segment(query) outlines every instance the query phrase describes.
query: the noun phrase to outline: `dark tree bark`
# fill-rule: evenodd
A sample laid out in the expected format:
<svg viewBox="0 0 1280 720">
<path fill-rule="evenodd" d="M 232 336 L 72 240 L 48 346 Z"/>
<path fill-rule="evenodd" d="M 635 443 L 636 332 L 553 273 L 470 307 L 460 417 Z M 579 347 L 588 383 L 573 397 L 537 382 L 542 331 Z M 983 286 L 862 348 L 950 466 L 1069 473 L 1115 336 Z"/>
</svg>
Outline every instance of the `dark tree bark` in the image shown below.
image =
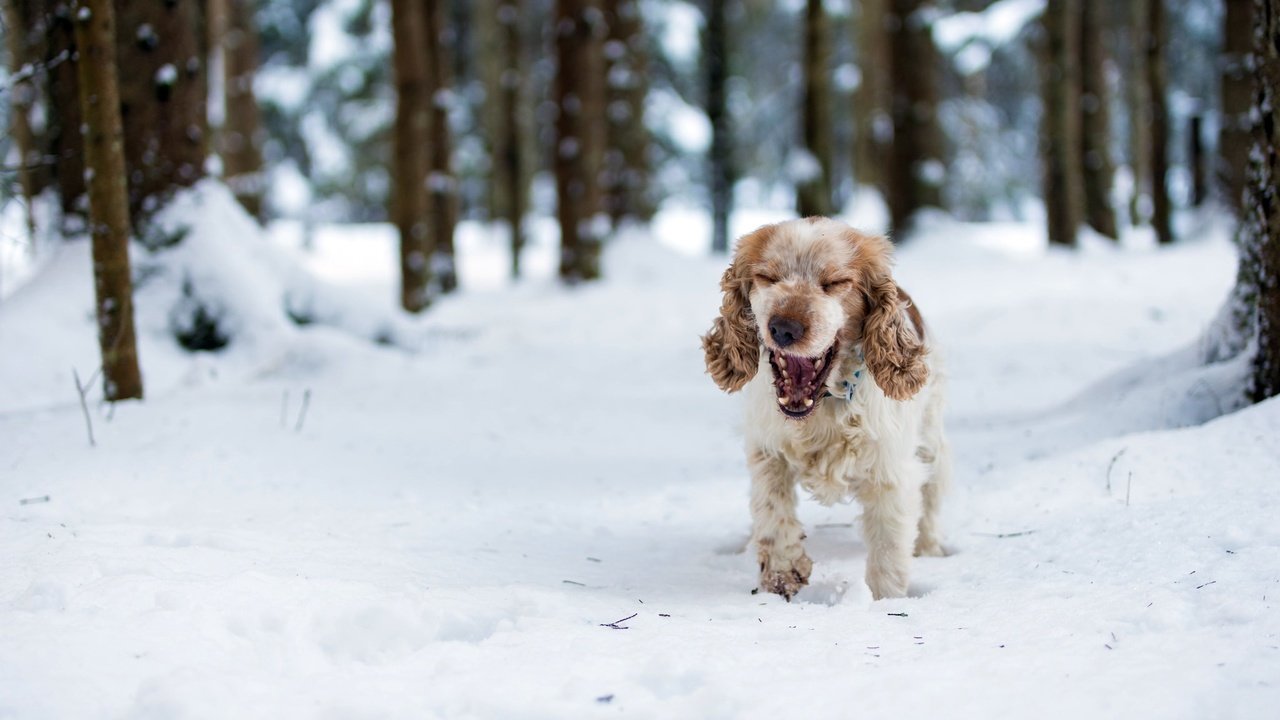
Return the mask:
<svg viewBox="0 0 1280 720">
<path fill-rule="evenodd" d="M 263 197 L 265 190 L 262 153 L 263 132 L 260 113 L 253 86 L 259 62 L 259 44 L 253 21 L 253 0 L 225 0 L 227 10 L 225 31 L 220 37 L 222 48 L 225 97 L 225 123 L 218 137 L 218 148 L 223 164 L 223 176 L 242 206 L 253 216 L 261 221 L 263 217 Z"/>
<path fill-rule="evenodd" d="M 712 136 L 708 160 L 713 223 L 712 238 L 712 252 L 723 254 L 729 251 L 729 232 L 728 223 L 733 203 L 733 186 L 737 175 L 732 156 L 734 146 L 731 121 L 728 113 L 726 85 L 729 74 L 728 34 L 725 10 L 726 0 L 709 0 L 703 40 L 703 50 L 707 84 L 706 111 L 712 127 Z"/>
<path fill-rule="evenodd" d="M 1145 223 L 1147 219 L 1144 198 L 1149 197 L 1151 172 L 1150 146 L 1149 137 L 1151 108 L 1148 81 L 1146 47 L 1147 40 L 1148 4 L 1151 0 L 1130 0 L 1126 17 L 1130 67 L 1125 82 L 1128 111 L 1128 138 L 1129 162 L 1133 185 L 1129 203 L 1130 222 L 1135 226 Z"/>
<path fill-rule="evenodd" d="M 887 21 L 891 54 L 893 125 L 894 129 L 893 158 L 889 168 L 889 204 L 894 235 L 899 236 L 909 232 L 914 215 L 923 207 L 941 207 L 941 188 L 945 178 L 944 144 L 937 118 L 938 94 L 938 72 L 941 62 L 932 38 L 932 21 L 934 8 L 932 0 L 890 0 L 890 12 Z"/>
<path fill-rule="evenodd" d="M 803 169 L 812 176 L 797 179 L 797 211 L 800 216 L 830 216 L 834 211 L 832 184 L 833 137 L 830 79 L 830 22 L 824 8 L 823 0 L 808 0 L 804 26 L 804 44 L 803 149 L 809 156 L 804 164 L 814 166 Z"/>
<path fill-rule="evenodd" d="M 1205 156 L 1203 144 L 1203 117 L 1198 113 L 1189 118 L 1188 136 L 1189 140 L 1189 162 L 1191 167 L 1192 181 L 1192 205 L 1199 208 L 1205 201 L 1207 194 L 1207 187 L 1205 165 Z"/>
<path fill-rule="evenodd" d="M 393 132 L 394 160 L 390 214 L 399 233 L 401 278 L 401 305 L 407 311 L 416 313 L 426 308 L 432 299 L 429 290 L 431 274 L 427 191 L 428 147 L 430 140 L 430 112 L 426 73 L 427 59 L 426 53 L 424 7 L 420 0 L 392 0 L 393 61 L 397 101 Z"/>
<path fill-rule="evenodd" d="M 1043 126 L 1041 143 L 1045 178 L 1044 195 L 1048 225 L 1048 239 L 1051 244 L 1075 246 L 1084 206 L 1080 148 L 1079 67 L 1079 17 L 1071 0 L 1048 0 L 1043 19 L 1046 45 L 1042 63 Z"/>
<path fill-rule="evenodd" d="M 1243 201 L 1249 151 L 1252 144 L 1252 121 L 1250 115 L 1252 104 L 1253 64 L 1252 60 L 1254 0 L 1225 0 L 1224 27 L 1224 44 L 1222 60 L 1221 91 L 1222 111 L 1220 124 L 1218 178 L 1228 206 L 1240 217 L 1245 211 Z"/>
<path fill-rule="evenodd" d="M 77 52 L 72 16 L 72 3 L 67 0 L 47 2 L 46 21 L 48 25 L 46 52 L 47 80 L 45 88 L 50 108 L 46 133 L 47 155 L 54 160 L 53 181 L 57 188 L 63 217 L 83 217 L 86 188 L 85 182 L 84 145 L 80 129 L 83 123 L 79 98 L 79 82 L 76 63 L 70 60 Z"/>
<path fill-rule="evenodd" d="M 501 72 L 498 82 L 499 105 L 494 160 L 494 183 L 501 187 L 504 201 L 500 206 L 507 218 L 511 233 L 511 272 L 514 279 L 521 274 L 520 257 L 524 247 L 524 218 L 527 202 L 527 173 L 524 162 L 523 129 L 525 73 L 522 60 L 523 43 L 521 25 L 523 0 L 500 0 L 496 13 L 502 58 Z"/>
<path fill-rule="evenodd" d="M 891 155 L 892 127 L 891 102 L 889 83 L 890 58 L 885 27 L 886 19 L 886 0 L 863 0 L 859 5 L 855 42 L 860 73 L 860 83 L 854 97 L 855 134 L 853 171 L 856 180 L 860 185 L 876 187 L 886 195 L 884 175 Z"/>
<path fill-rule="evenodd" d="M 131 276 L 128 249 L 130 230 L 127 201 L 122 125 L 117 85 L 114 14 L 111 0 L 78 0 L 76 4 L 75 34 L 79 51 L 78 69 L 80 101 L 85 127 L 85 166 L 92 171 L 88 180 L 89 213 L 95 281 L 96 309 L 105 397 L 110 401 L 143 397 L 143 388 L 136 353 Z"/>
<path fill-rule="evenodd" d="M 35 226 L 32 211 L 32 201 L 39 191 L 36 169 L 39 159 L 35 134 L 32 128 L 30 114 L 36 98 L 36 88 L 33 78 L 23 70 L 32 59 L 28 51 L 27 34 L 29 28 L 27 3 L 22 0 L 5 0 L 3 6 L 6 41 L 10 64 L 10 136 L 15 146 L 17 161 L 16 172 L 19 190 L 25 206 L 26 222 L 29 234 L 34 234 Z"/>
<path fill-rule="evenodd" d="M 554 26 L 557 67 L 554 83 L 554 95 L 557 108 L 554 162 L 558 203 L 557 214 L 561 235 L 560 277 L 571 284 L 600 277 L 600 255 L 609 220 L 601 212 L 599 180 L 602 153 L 605 140 L 603 114 L 604 87 L 601 42 L 605 29 L 599 26 L 602 16 L 596 0 L 557 0 Z"/>
<path fill-rule="evenodd" d="M 424 4 L 425 37 L 427 49 L 427 96 L 431 105 L 428 181 L 432 273 L 444 294 L 454 291 L 458 285 L 454 246 L 454 236 L 459 210 L 458 180 L 452 166 L 452 143 L 449 122 L 449 104 L 453 95 L 453 80 L 452 65 L 455 36 L 446 23 L 448 0 L 427 0 Z"/>
<path fill-rule="evenodd" d="M 1107 55 L 1103 40 L 1106 4 L 1101 0 L 1082 0 L 1081 5 L 1080 40 L 1081 74 L 1081 147 L 1086 222 L 1097 232 L 1112 239 L 1118 239 L 1116 214 L 1111 199 L 1113 185 L 1114 167 L 1111 154 L 1110 101 L 1106 83 L 1106 69 Z"/>
<path fill-rule="evenodd" d="M 1254 134 L 1257 151 L 1252 154 L 1245 206 L 1247 212 L 1244 225 L 1242 263 L 1247 259 L 1256 261 L 1257 353 L 1254 358 L 1250 396 L 1255 403 L 1280 394 L 1280 188 L 1276 187 L 1280 179 L 1280 97 L 1280 0 L 1257 0 L 1254 52 L 1257 63 L 1254 106 L 1257 119 Z"/>
<path fill-rule="evenodd" d="M 129 203 L 131 219 L 145 239 L 146 220 L 166 202 L 175 190 L 192 185 L 203 177 L 207 148 L 207 83 L 203 1 L 199 0 L 166 0 L 162 2 L 116 1 L 118 27 L 116 52 L 120 68 L 128 69 L 120 77 L 121 112 L 125 130 L 125 156 L 129 179 Z"/>
<path fill-rule="evenodd" d="M 644 119 L 645 103 L 649 90 L 647 56 L 643 23 L 639 0 L 605 0 L 604 8 L 609 37 L 604 47 L 606 67 L 606 113 L 608 121 L 608 139 L 604 162 L 605 183 L 604 206 L 615 226 L 626 219 L 644 223 L 651 219 L 654 209 L 649 180 L 650 176 L 649 157 L 651 141 Z"/>
<path fill-rule="evenodd" d="M 1169 117 L 1167 97 L 1168 71 L 1165 50 L 1168 43 L 1168 26 L 1163 0 L 1149 0 L 1146 51 L 1146 60 L 1150 105 L 1152 224 L 1160 244 L 1173 243 L 1172 218 L 1172 208 L 1167 186 L 1169 163 L 1168 155 Z"/>
</svg>

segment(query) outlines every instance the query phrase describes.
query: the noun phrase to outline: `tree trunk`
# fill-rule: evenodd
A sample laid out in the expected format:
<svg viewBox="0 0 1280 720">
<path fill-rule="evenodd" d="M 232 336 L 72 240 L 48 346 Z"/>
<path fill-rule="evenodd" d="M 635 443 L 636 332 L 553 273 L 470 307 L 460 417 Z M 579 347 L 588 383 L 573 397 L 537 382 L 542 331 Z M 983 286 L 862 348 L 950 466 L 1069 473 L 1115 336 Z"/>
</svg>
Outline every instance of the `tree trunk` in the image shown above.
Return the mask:
<svg viewBox="0 0 1280 720">
<path fill-rule="evenodd" d="M 1224 29 L 1224 44 L 1222 61 L 1221 92 L 1222 109 L 1219 142 L 1220 161 L 1218 171 L 1219 181 L 1228 206 L 1240 218 L 1244 213 L 1243 200 L 1249 153 L 1252 142 L 1252 123 L 1250 112 L 1252 107 L 1253 63 L 1252 58 L 1254 0 L 1225 0 Z"/>
<path fill-rule="evenodd" d="M 1252 153 L 1244 229 L 1244 242 L 1254 249 L 1244 254 L 1256 257 L 1258 338 L 1258 350 L 1254 358 L 1250 396 L 1256 403 L 1280 394 L 1280 190 L 1276 187 L 1280 179 L 1280 131 L 1276 128 L 1280 120 L 1280 0 L 1257 0 L 1256 10 L 1257 30 L 1254 46 L 1257 67 L 1254 104 L 1257 120 L 1254 132 L 1258 152 Z"/>
<path fill-rule="evenodd" d="M 392 0 L 393 62 L 397 100 L 393 134 L 393 184 L 390 213 L 400 235 L 401 305 L 407 311 L 417 313 L 426 308 L 432 299 L 429 289 L 431 274 L 428 216 L 428 199 L 426 188 L 430 134 L 430 109 L 427 88 L 424 6 L 419 0 Z"/>
<path fill-rule="evenodd" d="M 1111 199 L 1114 171 L 1111 153 L 1110 102 L 1106 81 L 1106 52 L 1103 41 L 1105 4 L 1102 0 L 1084 0 L 1081 4 L 1080 43 L 1081 73 L 1081 92 L 1080 96 L 1083 182 L 1085 205 L 1085 219 L 1094 230 L 1109 238 L 1118 239 L 1116 215 Z"/>
<path fill-rule="evenodd" d="M 166 0 L 162 2 L 134 2 L 115 0 L 118 15 L 117 52 L 119 67 L 129 69 L 120 78 L 121 112 L 125 130 L 125 155 L 129 176 L 129 205 L 132 222 L 146 241 L 145 221 L 166 202 L 177 188 L 190 186 L 203 177 L 207 148 L 207 82 L 203 3 L 199 0 Z"/>
<path fill-rule="evenodd" d="M 452 168 L 452 146 L 449 122 L 449 109 L 454 97 L 452 68 L 454 37 L 446 22 L 447 0 L 427 0 L 423 11 L 427 59 L 427 94 L 430 104 L 430 138 L 428 154 L 429 172 L 427 181 L 431 232 L 433 276 L 437 279 L 441 293 L 453 292 L 458 286 L 454 246 L 454 235 L 459 209 L 458 180 Z"/>
<path fill-rule="evenodd" d="M 938 69 L 941 63 L 932 38 L 932 21 L 935 9 L 931 0 L 890 0 L 890 14 L 887 21 L 891 51 L 893 133 L 893 160 L 890 164 L 889 203 L 894 234 L 899 237 L 910 231 L 913 216 L 924 207 L 941 207 L 941 188 L 945 179 L 944 144 L 937 118 L 938 96 Z"/>
<path fill-rule="evenodd" d="M 803 152 L 807 153 L 801 177 L 796 178 L 797 194 L 797 211 L 800 217 L 833 215 L 834 211 L 832 184 L 833 135 L 830 81 L 830 23 L 824 8 L 824 0 L 808 0 L 804 28 Z"/>
<path fill-rule="evenodd" d="M 522 117 L 524 112 L 523 93 L 525 78 L 522 60 L 523 41 L 521 27 L 523 0 L 500 0 L 496 13 L 502 58 L 501 72 L 496 90 L 500 100 L 494 157 L 494 184 L 502 187 L 502 196 L 505 201 L 501 207 L 507 218 L 511 233 L 511 272 L 513 278 L 519 278 L 521 271 L 520 261 L 525 242 L 524 233 L 524 217 L 527 201 L 526 179 L 528 174 L 524 166 L 523 129 Z"/>
<path fill-rule="evenodd" d="M 886 0 L 864 0 L 859 5 L 860 11 L 856 26 L 857 36 L 856 45 L 860 75 L 860 83 L 854 96 L 855 137 L 854 144 L 854 176 L 859 185 L 879 188 L 883 196 L 887 194 L 884 176 L 891 154 L 892 129 L 891 100 L 888 81 L 890 64 L 889 49 L 886 40 Z"/>
<path fill-rule="evenodd" d="M 615 226 L 626 218 L 643 223 L 650 221 L 654 211 L 649 184 L 649 155 L 651 142 L 644 115 L 649 85 L 645 34 L 639 0 L 605 0 L 604 5 L 608 34 L 605 50 L 607 89 L 608 148 L 605 154 L 605 190 L 604 205 Z"/>
<path fill-rule="evenodd" d="M 1167 244 L 1173 242 L 1171 203 L 1167 187 L 1169 120 L 1167 97 L 1168 71 L 1165 55 L 1165 48 L 1168 42 L 1168 25 L 1165 15 L 1164 0 L 1149 0 L 1148 33 L 1145 46 L 1150 105 L 1152 224 L 1160 244 Z"/>
<path fill-rule="evenodd" d="M 85 152 L 81 129 L 83 122 L 79 96 L 77 65 L 72 59 L 77 51 L 72 16 L 72 2 L 59 2 L 46 5 L 49 9 L 46 19 L 48 23 L 46 64 L 49 69 L 45 87 L 50 108 L 46 138 L 48 145 L 47 155 L 54 160 L 53 179 L 59 194 L 61 210 L 64 217 L 75 216 L 83 217 L 83 199 L 86 193 L 84 156 Z"/>
<path fill-rule="evenodd" d="M 23 71 L 31 60 L 27 46 L 27 34 L 29 27 L 25 4 L 20 7 L 21 0 L 3 0 L 6 42 L 10 64 L 10 135 L 16 151 L 16 171 L 19 189 L 25 207 L 26 221 L 29 236 L 34 237 L 35 227 L 32 204 L 34 198 L 38 193 L 36 167 L 39 160 L 35 136 L 29 119 L 36 96 L 35 81 Z"/>
<path fill-rule="evenodd" d="M 221 36 L 225 101 L 225 124 L 218 138 L 219 149 L 223 164 L 223 176 L 242 206 L 253 216 L 261 221 L 263 217 L 263 197 L 265 190 L 262 153 L 263 134 L 260 113 L 253 86 L 259 60 L 259 46 L 253 18 L 253 0 L 227 0 L 226 32 Z"/>
<path fill-rule="evenodd" d="M 1046 45 L 1042 63 L 1043 125 L 1041 145 L 1045 177 L 1044 188 L 1048 235 L 1050 244 L 1075 246 L 1083 208 L 1083 179 L 1079 146 L 1081 113 L 1079 105 L 1080 83 L 1078 64 L 1079 50 L 1078 15 L 1071 0 L 1049 0 L 1043 16 Z"/>
<path fill-rule="evenodd" d="M 1189 154 L 1192 178 L 1192 203 L 1193 207 L 1199 207 L 1204 203 L 1207 193 L 1207 188 L 1205 166 L 1205 157 L 1203 145 L 1203 117 L 1199 114 L 1195 114 L 1189 120 Z"/>
<path fill-rule="evenodd" d="M 561 235 L 560 277 L 570 284 L 600 277 L 600 256 L 608 218 L 600 214 L 599 170 L 604 141 L 602 60 L 600 38 L 604 30 L 596 25 L 601 16 L 596 0 L 556 0 L 555 41 L 558 65 L 554 81 L 554 95 L 558 111 L 556 122 L 555 172 L 558 204 L 557 212 Z"/>
<path fill-rule="evenodd" d="M 1146 223 L 1148 210 L 1144 198 L 1148 197 L 1151 173 L 1151 147 L 1149 138 L 1151 109 L 1147 73 L 1146 47 L 1147 43 L 1148 3 L 1152 0 L 1130 0 L 1127 13 L 1130 68 L 1125 83 L 1128 108 L 1128 142 L 1130 171 L 1133 185 L 1129 202 L 1130 223 L 1136 226 Z"/>
<path fill-rule="evenodd" d="M 708 160 L 713 223 L 712 236 L 712 252 L 726 254 L 729 248 L 729 229 L 728 224 L 733 202 L 733 187 L 736 175 L 732 154 L 733 150 L 732 126 L 727 107 L 726 83 L 729 73 L 728 35 L 725 11 L 726 0 L 709 0 L 703 45 L 707 85 L 706 111 L 712 128 L 712 136 Z"/>
<path fill-rule="evenodd" d="M 91 172 L 87 182 L 95 284 L 96 308 L 105 397 L 110 401 L 143 397 L 143 388 L 136 353 L 131 276 L 128 250 L 130 227 L 128 214 L 122 125 L 116 72 L 115 29 L 112 0 L 79 0 L 76 4 L 75 36 L 79 51 L 78 68 L 80 101 L 84 122 L 85 165 Z"/>
</svg>

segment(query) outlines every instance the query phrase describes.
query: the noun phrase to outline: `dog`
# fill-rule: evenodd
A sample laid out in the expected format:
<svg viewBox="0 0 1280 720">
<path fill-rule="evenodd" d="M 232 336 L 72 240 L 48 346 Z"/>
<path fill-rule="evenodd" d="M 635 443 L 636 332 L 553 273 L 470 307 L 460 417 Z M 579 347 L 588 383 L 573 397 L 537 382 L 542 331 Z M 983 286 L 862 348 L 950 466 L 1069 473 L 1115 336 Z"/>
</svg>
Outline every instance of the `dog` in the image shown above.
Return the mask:
<svg viewBox="0 0 1280 720">
<path fill-rule="evenodd" d="M 802 544 L 806 534 L 796 516 L 797 484 L 825 505 L 857 498 L 863 508 L 863 534 L 868 553 L 865 580 L 875 600 L 906 595 L 912 556 L 944 556 L 938 525 L 939 503 L 950 477 L 950 455 L 943 427 L 944 379 L 921 313 L 891 275 L 892 246 L 886 238 L 863 234 L 834 219 L 814 217 L 765 226 L 739 239 L 733 260 L 720 281 L 723 297 L 720 313 L 702 340 L 708 374 L 724 392 L 744 391 L 746 402 L 746 454 L 751 476 L 752 541 L 759 558 L 759 589 L 789 599 L 807 584 L 813 565 Z"/>
</svg>

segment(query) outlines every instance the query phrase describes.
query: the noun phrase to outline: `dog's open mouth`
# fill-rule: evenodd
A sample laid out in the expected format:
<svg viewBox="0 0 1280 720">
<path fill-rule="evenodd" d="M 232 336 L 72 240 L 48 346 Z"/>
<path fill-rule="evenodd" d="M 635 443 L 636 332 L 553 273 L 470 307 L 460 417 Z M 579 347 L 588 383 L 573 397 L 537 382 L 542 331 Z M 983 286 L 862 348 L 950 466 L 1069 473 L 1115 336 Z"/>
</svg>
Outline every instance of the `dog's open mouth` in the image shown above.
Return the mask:
<svg viewBox="0 0 1280 720">
<path fill-rule="evenodd" d="M 798 419 L 806 417 L 813 412 L 825 391 L 825 384 L 835 360 L 838 343 L 834 343 L 821 355 L 813 358 L 790 355 L 769 348 L 769 359 L 772 369 L 777 400 L 780 410 L 788 417 Z"/>
</svg>

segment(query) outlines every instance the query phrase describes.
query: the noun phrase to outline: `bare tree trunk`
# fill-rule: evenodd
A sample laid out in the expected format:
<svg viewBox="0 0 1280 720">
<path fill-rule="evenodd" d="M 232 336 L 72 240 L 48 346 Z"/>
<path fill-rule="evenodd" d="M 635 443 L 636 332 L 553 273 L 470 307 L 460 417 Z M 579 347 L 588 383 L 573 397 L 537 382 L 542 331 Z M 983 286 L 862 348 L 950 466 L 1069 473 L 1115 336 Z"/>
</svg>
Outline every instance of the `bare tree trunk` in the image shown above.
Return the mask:
<svg viewBox="0 0 1280 720">
<path fill-rule="evenodd" d="M 1048 239 L 1051 244 L 1075 246 L 1084 203 L 1079 145 L 1081 115 L 1079 106 L 1080 84 L 1078 63 L 1079 51 L 1078 15 L 1071 0 L 1049 0 L 1043 17 L 1046 45 L 1042 63 L 1042 90 L 1044 105 L 1042 152 L 1045 177 L 1044 195 L 1048 225 Z"/>
<path fill-rule="evenodd" d="M 595 0 L 556 0 L 555 40 L 558 65 L 554 82 L 557 107 L 555 165 L 558 206 L 557 214 L 561 233 L 560 277 L 571 284 L 600 277 L 600 255 L 608 218 L 600 213 L 599 170 L 604 141 L 602 55 L 599 41 L 605 29 L 597 26 L 602 16 Z"/>
<path fill-rule="evenodd" d="M 80 102 L 85 125 L 85 166 L 92 171 L 88 180 L 89 209 L 96 296 L 96 308 L 105 396 L 110 401 L 143 397 L 143 385 L 137 359 L 133 315 L 131 274 L 128 251 L 130 232 L 127 199 L 122 127 L 116 72 L 114 13 L 111 0 L 76 0 L 75 34 L 79 53 L 78 66 Z"/>
<path fill-rule="evenodd" d="M 523 41 L 521 27 L 523 0 L 500 0 L 497 10 L 498 33 L 502 50 L 502 64 L 499 86 L 500 107 L 494 162 L 494 183 L 503 187 L 502 195 L 506 198 L 502 208 L 506 214 L 511 233 L 511 275 L 517 279 L 521 274 L 520 257 L 524 247 L 524 217 L 527 199 L 526 179 L 528 174 L 523 163 L 523 90 L 526 83 L 522 60 Z"/>
<path fill-rule="evenodd" d="M 1250 396 L 1256 403 L 1280 394 L 1280 191 L 1276 185 L 1280 180 L 1280 133 L 1276 126 L 1280 121 L 1280 0 L 1257 0 L 1254 52 L 1257 61 L 1255 110 L 1257 119 L 1254 133 L 1257 151 L 1253 153 L 1249 177 L 1244 243 L 1253 247 L 1245 256 L 1252 255 L 1257 261 L 1258 350 L 1254 358 Z"/>
<path fill-rule="evenodd" d="M 83 121 L 79 98 L 77 64 L 71 60 L 77 52 L 72 16 L 72 2 L 49 3 L 46 64 L 49 69 L 45 88 L 50 108 L 46 137 L 48 144 L 47 155 L 54 159 L 53 179 L 59 193 L 61 209 L 64 217 L 83 216 L 83 200 L 86 194 L 84 157 L 85 153 L 81 129 Z"/>
<path fill-rule="evenodd" d="M 729 229 L 728 224 L 733 202 L 733 187 L 736 176 L 732 155 L 734 145 L 731 122 L 727 108 L 726 84 L 729 73 L 728 35 L 725 11 L 726 0 L 709 0 L 703 43 L 707 85 L 706 111 L 712 127 L 712 136 L 708 160 L 713 221 L 712 252 L 726 254 L 729 248 Z"/>
<path fill-rule="evenodd" d="M 1222 110 L 1219 140 L 1220 159 L 1218 173 L 1219 180 L 1228 205 L 1240 218 L 1244 213 L 1243 198 L 1248 165 L 1249 150 L 1252 144 L 1252 123 L 1250 115 L 1252 104 L 1253 63 L 1252 59 L 1254 0 L 1225 0 L 1224 29 L 1224 41 L 1221 82 Z"/>
<path fill-rule="evenodd" d="M 417 313 L 426 308 L 432 300 L 429 289 L 431 274 L 427 192 L 428 147 L 430 140 L 430 110 L 426 76 L 427 62 L 425 38 L 426 23 L 423 15 L 425 8 L 419 0 L 392 0 L 393 61 L 397 101 L 393 134 L 394 156 L 390 215 L 397 227 L 400 241 L 401 305 L 407 311 Z"/>
<path fill-rule="evenodd" d="M 458 286 L 454 246 L 454 234 L 459 211 L 458 180 L 452 168 L 452 144 L 449 123 L 449 107 L 453 97 L 453 83 L 452 62 L 455 37 L 452 30 L 446 23 L 447 0 L 428 0 L 424 5 L 425 36 L 427 49 L 427 94 L 430 104 L 429 172 L 427 181 L 431 230 L 433 276 L 438 280 L 441 293 L 453 292 Z"/>
<path fill-rule="evenodd" d="M 944 144 L 937 118 L 938 94 L 938 68 L 941 62 L 932 38 L 932 20 L 935 10 L 932 0 L 890 0 L 890 14 L 887 21 L 890 37 L 894 127 L 893 160 L 890 164 L 889 203 L 894 235 L 899 236 L 910 231 L 913 216 L 924 207 L 941 207 L 941 188 L 945 179 Z"/>
<path fill-rule="evenodd" d="M 1189 120 L 1189 154 L 1192 178 L 1192 203 L 1193 207 L 1199 207 L 1204 203 L 1207 193 L 1207 187 L 1205 165 L 1205 156 L 1203 144 L 1203 117 L 1199 114 L 1195 114 Z"/>
<path fill-rule="evenodd" d="M 649 90 L 646 40 L 639 0 L 605 0 L 604 5 L 608 34 L 605 50 L 607 88 L 606 111 L 608 122 L 608 147 L 605 153 L 604 168 L 606 182 L 604 206 L 616 227 L 624 218 L 646 223 L 654 213 L 649 182 L 650 173 L 649 158 L 651 139 L 644 119 L 645 103 Z"/>
<path fill-rule="evenodd" d="M 1145 46 L 1148 82 L 1151 106 L 1151 185 L 1153 213 L 1152 221 L 1159 243 L 1166 244 L 1173 242 L 1171 203 L 1167 187 L 1168 159 L 1169 116 L 1167 98 L 1168 70 L 1165 56 L 1168 34 L 1168 25 L 1165 15 L 1164 0 L 1149 0 L 1148 34 Z"/>
<path fill-rule="evenodd" d="M 807 155 L 804 171 L 809 177 L 797 178 L 797 211 L 800 216 L 828 216 L 834 213 L 832 183 L 833 137 L 830 80 L 830 23 L 822 0 L 808 0 L 804 26 L 803 150 Z"/>
<path fill-rule="evenodd" d="M 1118 239 L 1116 215 L 1111 199 L 1114 173 L 1114 165 L 1111 154 L 1110 102 L 1106 81 L 1106 66 L 1107 58 L 1103 40 L 1105 6 L 1103 0 L 1084 0 L 1081 4 L 1080 43 L 1081 73 L 1081 92 L 1080 96 L 1083 182 L 1086 220 L 1095 231 L 1109 238 Z"/>
<path fill-rule="evenodd" d="M 25 7 L 19 7 L 21 0 L 4 0 L 4 23 L 6 27 L 6 41 L 10 64 L 10 134 L 16 150 L 16 170 L 19 188 L 25 206 L 26 222 L 29 236 L 34 237 L 35 227 L 32 203 L 38 192 L 35 166 L 39 159 L 35 137 L 30 120 L 30 115 L 36 96 L 36 87 L 31 77 L 23 71 L 31 59 L 28 52 L 26 36 L 28 29 Z"/>
<path fill-rule="evenodd" d="M 1149 196 L 1151 152 L 1149 137 L 1151 107 L 1148 80 L 1146 48 L 1147 44 L 1148 4 L 1151 0 L 1130 0 L 1128 6 L 1127 21 L 1130 67 L 1125 81 L 1128 110 L 1128 132 L 1129 162 L 1133 185 L 1129 203 L 1130 223 L 1136 227 L 1147 221 L 1144 197 Z"/>
<path fill-rule="evenodd" d="M 263 217 L 263 197 L 265 190 L 261 147 L 263 140 L 261 117 L 253 86 L 259 62 L 259 46 L 253 18 L 253 0 L 226 0 L 228 10 L 226 32 L 221 36 L 226 110 L 223 130 L 218 138 L 224 178 L 245 210 L 261 221 Z"/>
<path fill-rule="evenodd" d="M 117 55 L 120 67 L 129 69 L 120 79 L 121 112 L 125 129 L 125 154 L 129 177 L 129 201 L 131 220 L 145 240 L 145 220 L 165 203 L 177 188 L 190 186 L 203 177 L 207 148 L 207 84 L 203 0 L 167 0 L 163 2 L 134 2 L 115 0 L 118 20 Z"/>
<path fill-rule="evenodd" d="M 860 73 L 860 82 L 854 97 L 854 115 L 856 124 L 854 148 L 854 174 L 858 184 L 877 188 L 886 195 L 884 172 L 892 152 L 891 144 L 893 128 L 890 91 L 888 82 L 890 59 L 885 27 L 886 17 L 886 0 L 864 0 L 859 5 L 856 46 Z"/>
</svg>

